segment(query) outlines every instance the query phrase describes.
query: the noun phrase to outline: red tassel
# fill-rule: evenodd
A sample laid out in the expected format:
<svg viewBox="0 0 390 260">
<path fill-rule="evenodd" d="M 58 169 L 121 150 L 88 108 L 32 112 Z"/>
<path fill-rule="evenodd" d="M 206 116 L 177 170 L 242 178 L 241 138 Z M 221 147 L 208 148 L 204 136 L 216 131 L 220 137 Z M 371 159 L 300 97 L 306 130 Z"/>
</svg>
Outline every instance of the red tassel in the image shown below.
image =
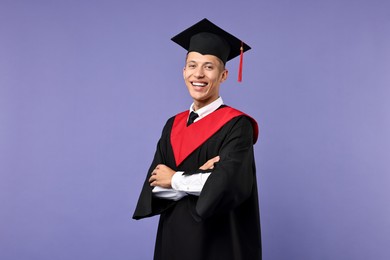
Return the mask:
<svg viewBox="0 0 390 260">
<path fill-rule="evenodd" d="M 243 61 L 243 52 L 244 54 L 243 47 L 243 42 L 241 42 L 240 53 L 239 71 L 238 74 L 238 82 L 242 82 L 242 77 Z"/>
</svg>

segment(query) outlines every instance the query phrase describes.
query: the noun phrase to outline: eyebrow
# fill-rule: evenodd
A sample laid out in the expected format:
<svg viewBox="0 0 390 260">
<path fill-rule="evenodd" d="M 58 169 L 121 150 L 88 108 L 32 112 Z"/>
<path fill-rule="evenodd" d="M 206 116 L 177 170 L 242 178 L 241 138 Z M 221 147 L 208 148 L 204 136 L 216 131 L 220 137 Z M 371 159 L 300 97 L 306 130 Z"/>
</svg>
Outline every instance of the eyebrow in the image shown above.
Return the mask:
<svg viewBox="0 0 390 260">
<path fill-rule="evenodd" d="M 215 63 L 211 62 L 205 62 L 200 64 L 204 65 L 215 65 Z M 191 60 L 186 62 L 187 64 L 190 63 L 201 63 L 193 60 Z"/>
</svg>

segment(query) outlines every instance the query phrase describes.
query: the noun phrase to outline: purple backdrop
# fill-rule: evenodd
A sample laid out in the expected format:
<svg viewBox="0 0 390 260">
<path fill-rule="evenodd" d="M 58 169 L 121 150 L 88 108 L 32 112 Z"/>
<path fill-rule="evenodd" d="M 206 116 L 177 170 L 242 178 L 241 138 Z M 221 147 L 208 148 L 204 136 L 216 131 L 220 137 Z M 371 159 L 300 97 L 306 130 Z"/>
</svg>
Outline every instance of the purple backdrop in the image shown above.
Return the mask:
<svg viewBox="0 0 390 260">
<path fill-rule="evenodd" d="M 245 55 L 243 84 L 236 84 L 238 60 L 229 64 L 230 80 L 223 84 L 222 95 L 226 103 L 246 112 L 258 120 L 261 128 L 260 140 L 255 148 L 258 168 L 264 253 L 264 259 L 281 260 L 293 259 L 390 260 L 390 159 L 390 4 L 389 0 L 271 1 L 118 1 L 112 0 L 90 1 L 28 1 L 0 0 L 0 259 L 12 260 L 127 259 L 152 259 L 157 218 L 134 222 L 131 218 L 144 178 L 164 123 L 168 117 L 189 107 L 191 101 L 184 86 L 181 73 L 185 52 L 169 40 L 171 36 L 205 17 L 245 40 L 254 48 Z"/>
</svg>

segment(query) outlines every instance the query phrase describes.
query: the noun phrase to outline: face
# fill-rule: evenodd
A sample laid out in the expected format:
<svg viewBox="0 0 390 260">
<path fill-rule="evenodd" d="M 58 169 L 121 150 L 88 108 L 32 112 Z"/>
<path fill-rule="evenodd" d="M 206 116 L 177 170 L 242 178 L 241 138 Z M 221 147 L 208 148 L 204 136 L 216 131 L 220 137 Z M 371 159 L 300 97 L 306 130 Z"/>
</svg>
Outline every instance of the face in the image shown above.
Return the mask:
<svg viewBox="0 0 390 260">
<path fill-rule="evenodd" d="M 187 56 L 186 63 L 183 72 L 184 80 L 190 94 L 194 101 L 194 109 L 197 110 L 207 105 L 216 100 L 219 96 L 219 92 L 220 84 L 225 81 L 228 75 L 228 71 L 225 69 L 221 60 L 215 56 L 211 55 L 203 55 L 197 52 L 190 52 Z"/>
</svg>

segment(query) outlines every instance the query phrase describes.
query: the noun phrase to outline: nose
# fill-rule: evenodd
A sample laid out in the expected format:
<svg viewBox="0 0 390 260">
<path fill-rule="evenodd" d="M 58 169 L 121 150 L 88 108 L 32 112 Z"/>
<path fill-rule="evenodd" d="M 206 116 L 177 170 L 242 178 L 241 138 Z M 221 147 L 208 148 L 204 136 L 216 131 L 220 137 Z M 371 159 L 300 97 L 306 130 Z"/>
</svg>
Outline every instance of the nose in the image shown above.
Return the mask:
<svg viewBox="0 0 390 260">
<path fill-rule="evenodd" d="M 204 72 L 202 67 L 200 66 L 197 68 L 196 69 L 194 73 L 194 76 L 197 78 L 203 78 L 204 76 Z"/>
</svg>

